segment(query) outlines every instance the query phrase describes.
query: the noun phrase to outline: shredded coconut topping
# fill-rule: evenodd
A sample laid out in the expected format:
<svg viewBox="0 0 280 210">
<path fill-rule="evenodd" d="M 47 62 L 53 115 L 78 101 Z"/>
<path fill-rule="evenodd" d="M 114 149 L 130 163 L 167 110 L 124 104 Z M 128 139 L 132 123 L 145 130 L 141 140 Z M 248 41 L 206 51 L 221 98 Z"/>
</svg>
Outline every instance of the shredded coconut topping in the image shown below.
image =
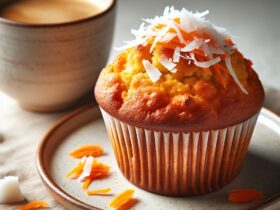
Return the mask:
<svg viewBox="0 0 280 210">
<path fill-rule="evenodd" d="M 174 51 L 173 58 L 173 62 L 178 63 L 180 60 L 180 53 L 181 49 L 178 47 L 176 47 Z"/>
<path fill-rule="evenodd" d="M 144 19 L 138 30 L 132 30 L 131 32 L 135 37 L 135 39 L 131 41 L 126 41 L 124 46 L 116 49 L 118 50 L 122 50 L 140 45 L 146 46 L 150 45 L 150 53 L 152 53 L 154 49 L 158 44 L 174 50 L 173 58 L 167 58 L 165 55 L 160 57 L 159 62 L 168 70 L 172 73 L 176 73 L 176 66 L 180 59 L 181 58 L 188 60 L 188 64 L 192 63 L 197 66 L 203 68 L 208 68 L 224 60 L 228 71 L 242 91 L 246 94 L 248 93 L 236 76 L 234 69 L 232 68 L 230 54 L 236 49 L 225 29 L 220 27 L 215 26 L 205 19 L 205 17 L 209 12 L 208 10 L 200 13 L 196 12 L 194 13 L 183 8 L 182 10 L 177 10 L 172 7 L 166 7 L 162 16 L 157 16 L 152 19 Z M 158 68 L 153 65 L 147 60 L 143 60 L 143 65 L 148 75 L 153 82 L 160 80 L 161 73 Z M 173 45 L 168 45 L 170 43 Z"/>
<path fill-rule="evenodd" d="M 200 67 L 203 68 L 208 68 L 213 65 L 221 61 L 221 58 L 219 57 L 217 57 L 213 59 L 208 61 L 202 62 L 197 61 L 194 54 L 192 53 L 190 53 L 191 58 L 194 62 L 195 65 Z"/>
<path fill-rule="evenodd" d="M 143 60 L 142 62 L 145 69 L 148 75 L 152 81 L 153 82 L 155 82 L 159 80 L 162 74 L 161 73 L 158 68 L 157 68 L 147 60 Z"/>
<path fill-rule="evenodd" d="M 171 60 L 171 57 L 170 59 L 164 55 L 161 55 L 159 58 L 159 62 L 167 69 L 170 71 L 176 67 L 176 64 L 172 62 L 174 61 Z"/>
<path fill-rule="evenodd" d="M 82 174 L 79 176 L 78 181 L 82 182 L 87 177 L 91 174 L 92 166 L 94 160 L 95 159 L 91 156 L 86 158 L 82 161 L 85 161 L 85 164 L 84 165 Z"/>
<path fill-rule="evenodd" d="M 229 71 L 229 72 L 242 91 L 246 94 L 248 94 L 248 93 L 244 87 L 242 85 L 238 79 L 235 73 L 234 72 L 231 62 L 231 61 L 230 57 L 226 57 L 225 59 L 226 65 Z"/>
</svg>

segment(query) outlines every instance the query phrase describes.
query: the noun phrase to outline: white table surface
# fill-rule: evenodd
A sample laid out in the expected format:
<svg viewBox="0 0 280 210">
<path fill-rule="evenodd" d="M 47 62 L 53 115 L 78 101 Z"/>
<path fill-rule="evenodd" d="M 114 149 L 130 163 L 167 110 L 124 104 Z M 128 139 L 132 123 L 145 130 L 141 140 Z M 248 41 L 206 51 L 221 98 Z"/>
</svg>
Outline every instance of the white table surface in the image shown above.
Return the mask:
<svg viewBox="0 0 280 210">
<path fill-rule="evenodd" d="M 278 53 L 280 52 L 280 20 L 280 1 L 273 0 L 185 0 L 119 0 L 116 27 L 115 33 L 114 46 L 118 46 L 122 45 L 122 40 L 128 40 L 132 38 L 130 34 L 130 29 L 138 27 L 143 17 L 152 17 L 157 14 L 161 14 L 166 5 L 173 5 L 177 8 L 185 7 L 191 10 L 195 10 L 202 11 L 208 9 L 210 10 L 209 19 L 217 25 L 228 28 L 229 32 L 241 38 L 235 40 L 240 50 L 245 56 L 253 61 L 255 68 L 264 84 L 265 84 L 280 90 L 280 73 L 278 62 L 280 61 Z M 20 176 L 22 190 L 27 198 L 31 200 L 44 199 L 50 202 L 54 209 L 63 209 L 56 203 L 53 200 L 42 186 L 42 184 L 36 172 L 35 163 L 35 153 L 38 142 L 49 128 L 63 115 L 70 110 L 63 113 L 44 114 L 28 112 L 20 108 L 14 100 L 0 92 L 0 133 L 4 138 L 4 142 L 0 143 L 0 177 L 7 175 L 16 175 Z M 268 90 L 267 104 L 273 106 L 276 110 L 280 111 L 280 98 L 278 90 Z M 14 206 L 0 206 L 0 209 L 11 210 L 19 208 Z M 113 59 L 118 52 L 112 50 L 109 60 L 109 62 Z M 21 164 L 24 160 L 28 164 Z"/>
</svg>

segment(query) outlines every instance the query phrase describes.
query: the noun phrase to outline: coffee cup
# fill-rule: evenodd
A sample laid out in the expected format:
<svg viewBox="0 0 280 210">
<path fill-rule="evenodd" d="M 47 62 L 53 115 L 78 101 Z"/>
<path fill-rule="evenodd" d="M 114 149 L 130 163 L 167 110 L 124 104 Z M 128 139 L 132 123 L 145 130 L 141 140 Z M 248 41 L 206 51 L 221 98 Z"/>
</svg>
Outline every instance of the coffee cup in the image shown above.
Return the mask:
<svg viewBox="0 0 280 210">
<path fill-rule="evenodd" d="M 94 87 L 96 81 L 100 71 L 106 64 L 110 51 L 113 34 L 115 20 L 116 0 L 84 0 L 94 4 L 100 11 L 93 10 L 93 14 L 70 19 L 59 17 L 57 22 L 55 19 L 49 20 L 31 21 L 37 19 L 32 17 L 30 22 L 22 18 L 16 19 L 1 14 L 4 11 L 9 14 L 8 8 L 18 1 L 0 0 L 0 90 L 18 101 L 21 106 L 30 110 L 44 112 L 62 110 L 70 106 L 90 90 Z M 23 4 L 22 11 L 29 11 Z M 83 0 L 71 0 L 77 3 Z M 62 8 L 63 13 L 56 13 L 61 15 L 66 12 Z M 67 5 L 67 1 L 57 0 L 63 2 Z M 44 6 L 41 11 L 46 10 Z M 50 0 L 40 0 L 41 2 Z"/>
</svg>

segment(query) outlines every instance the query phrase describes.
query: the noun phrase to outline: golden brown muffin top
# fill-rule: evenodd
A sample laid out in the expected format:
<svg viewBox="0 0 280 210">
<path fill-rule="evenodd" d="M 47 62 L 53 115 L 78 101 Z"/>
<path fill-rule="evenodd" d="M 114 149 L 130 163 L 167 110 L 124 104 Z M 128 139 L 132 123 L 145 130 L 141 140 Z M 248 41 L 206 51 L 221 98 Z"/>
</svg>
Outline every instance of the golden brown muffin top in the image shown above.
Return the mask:
<svg viewBox="0 0 280 210">
<path fill-rule="evenodd" d="M 235 47 L 231 40 L 226 34 L 220 33 L 202 17 L 202 13 L 191 13 L 185 10 L 178 11 L 171 8 L 169 11 L 165 11 L 165 15 L 157 19 L 157 25 L 150 19 L 151 25 L 143 29 L 143 25 L 135 32 L 136 36 L 140 34 L 140 39 L 129 43 L 129 48 L 123 51 L 112 63 L 102 70 L 95 89 L 95 94 L 97 101 L 102 108 L 113 116 L 128 123 L 141 127 L 176 131 L 183 129 L 187 131 L 206 130 L 226 127 L 246 120 L 258 112 L 262 106 L 264 95 L 262 86 L 257 75 L 252 68 L 252 63 L 246 59 L 242 55 Z M 186 32 L 181 25 L 186 24 L 182 19 L 187 17 L 193 28 L 198 25 L 201 29 L 194 30 Z M 173 21 L 175 28 L 163 26 L 166 17 Z M 151 29 L 156 28 L 161 33 L 161 37 L 149 35 Z M 204 24 L 191 22 L 191 18 L 196 18 Z M 181 36 L 177 34 L 179 28 Z"/>
</svg>

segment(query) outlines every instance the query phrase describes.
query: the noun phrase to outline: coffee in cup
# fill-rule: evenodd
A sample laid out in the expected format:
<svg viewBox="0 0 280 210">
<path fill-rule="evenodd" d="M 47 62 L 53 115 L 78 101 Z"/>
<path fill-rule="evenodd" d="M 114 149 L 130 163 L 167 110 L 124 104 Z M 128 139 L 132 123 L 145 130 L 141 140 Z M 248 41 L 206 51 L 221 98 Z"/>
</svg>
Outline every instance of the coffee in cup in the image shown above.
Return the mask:
<svg viewBox="0 0 280 210">
<path fill-rule="evenodd" d="M 38 24 L 52 24 L 56 23 L 69 22 L 78 20 L 92 16 L 102 12 L 102 8 L 100 8 L 100 5 L 94 4 L 94 1 L 88 0 L 17 0 L 7 4 L 0 9 L 0 17 L 11 20 L 19 22 Z"/>
</svg>

